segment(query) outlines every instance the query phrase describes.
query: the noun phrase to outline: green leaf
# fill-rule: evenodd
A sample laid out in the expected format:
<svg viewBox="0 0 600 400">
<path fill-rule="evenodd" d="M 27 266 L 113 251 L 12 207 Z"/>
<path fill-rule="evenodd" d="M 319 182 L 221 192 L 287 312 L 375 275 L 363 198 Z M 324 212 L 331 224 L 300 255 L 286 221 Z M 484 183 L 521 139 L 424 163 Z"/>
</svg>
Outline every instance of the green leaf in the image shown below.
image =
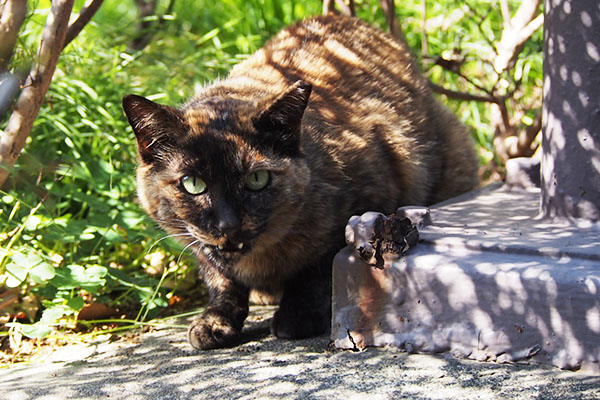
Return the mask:
<svg viewBox="0 0 600 400">
<path fill-rule="evenodd" d="M 77 87 L 88 95 L 91 99 L 95 100 L 99 97 L 98 96 L 97 92 L 84 82 L 80 80 L 72 80 L 72 83 L 76 84 Z"/>
<path fill-rule="evenodd" d="M 47 308 L 43 311 L 42 316 L 40 322 L 46 325 L 50 325 L 54 324 L 65 315 L 72 315 L 75 311 L 71 308 L 64 304 L 53 304 Z"/>
<path fill-rule="evenodd" d="M 49 282 L 54 286 L 59 289 L 63 289 L 68 290 L 77 288 L 79 282 L 77 278 L 76 266 L 69 266 L 71 265 L 62 267 L 56 269 L 56 273 L 54 278 Z"/>
<path fill-rule="evenodd" d="M 7 278 L 6 285 L 9 287 L 17 287 L 24 282 L 29 274 L 30 278 L 36 283 L 41 284 L 52 278 L 54 274 L 54 268 L 39 256 L 34 250 L 26 254 L 21 251 L 17 251 L 10 256 L 11 261 L 6 266 Z"/>
<path fill-rule="evenodd" d="M 80 265 L 68 265 L 68 266 L 57 268 L 55 277 L 50 282 L 51 284 L 59 289 L 72 289 L 81 288 L 94 293 L 106 283 L 105 277 L 107 274 L 107 269 L 101 266 L 93 265 L 86 268 Z"/>
<path fill-rule="evenodd" d="M 42 262 L 29 270 L 29 273 L 31 280 L 38 284 L 42 284 L 53 278 L 55 275 L 55 270 L 54 266 L 46 262 Z"/>
<path fill-rule="evenodd" d="M 13 328 L 23 335 L 29 338 L 42 339 L 49 335 L 52 330 L 51 326 L 38 322 L 33 324 L 10 323 L 6 324 L 8 327 Z"/>
<path fill-rule="evenodd" d="M 7 287 L 11 288 L 15 288 L 21 285 L 26 278 L 28 272 L 27 268 L 22 265 L 14 263 L 15 262 L 11 262 L 6 265 L 6 270 L 7 278 L 5 283 Z"/>
<path fill-rule="evenodd" d="M 121 224 L 131 229 L 135 228 L 140 224 L 148 219 L 146 215 L 136 210 L 125 210 L 119 214 L 118 217 L 119 220 L 123 222 Z"/>
<path fill-rule="evenodd" d="M 11 195 L 7 194 L 6 194 L 1 197 L 2 201 L 7 204 L 11 204 L 15 201 L 15 197 Z"/>
<path fill-rule="evenodd" d="M 43 261 L 40 256 L 33 252 L 26 254 L 19 252 L 15 252 L 11 258 L 14 263 L 19 265 L 28 270 L 29 270 L 41 262 Z"/>
<path fill-rule="evenodd" d="M 150 299 L 147 299 L 145 305 L 147 312 L 145 316 L 145 319 L 151 319 L 156 317 L 159 313 L 161 308 L 167 307 L 168 303 L 165 299 L 157 297 L 152 300 L 153 301 L 147 301 Z"/>
<path fill-rule="evenodd" d="M 107 276 L 108 270 L 105 266 L 93 265 L 86 268 L 85 272 L 86 278 L 87 276 L 88 283 L 94 283 L 103 284 L 106 282 L 104 278 Z"/>
<path fill-rule="evenodd" d="M 40 216 L 36 215 L 32 215 L 27 217 L 25 224 L 25 230 L 31 231 L 37 229 L 38 225 L 41 223 L 42 219 Z"/>
<path fill-rule="evenodd" d="M 114 268 L 107 268 L 109 276 L 121 283 L 124 286 L 133 288 L 136 292 L 141 300 L 151 297 L 154 291 L 153 288 L 156 282 L 156 281 L 149 279 L 141 279 L 130 276 L 124 272 L 118 269 Z"/>
<path fill-rule="evenodd" d="M 87 232 L 85 232 L 79 235 L 79 239 L 83 241 L 91 240 L 95 238 L 95 236 L 93 233 Z"/>
<path fill-rule="evenodd" d="M 161 307 L 163 308 L 168 306 L 169 305 L 167 300 L 161 297 L 158 297 L 154 299 L 153 302 L 156 306 Z"/>
<path fill-rule="evenodd" d="M 85 303 L 85 301 L 80 297 L 75 297 L 67 301 L 67 306 L 68 306 L 77 312 L 78 312 L 84 307 Z"/>
</svg>

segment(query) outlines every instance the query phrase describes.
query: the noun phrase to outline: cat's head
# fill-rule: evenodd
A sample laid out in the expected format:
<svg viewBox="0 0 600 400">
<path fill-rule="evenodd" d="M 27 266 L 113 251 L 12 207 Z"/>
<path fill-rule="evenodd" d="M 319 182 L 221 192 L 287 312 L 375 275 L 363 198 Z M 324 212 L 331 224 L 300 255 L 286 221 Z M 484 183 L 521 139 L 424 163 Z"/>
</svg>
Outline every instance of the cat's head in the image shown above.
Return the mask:
<svg viewBox="0 0 600 400">
<path fill-rule="evenodd" d="M 304 82 L 297 82 L 287 92 L 269 99 L 245 100 L 223 94 L 197 98 L 181 109 L 162 106 L 140 96 L 128 95 L 123 98 L 123 107 L 137 138 L 139 161 L 137 176 L 138 195 L 143 208 L 170 233 L 188 245 L 202 258 L 222 268 L 235 263 L 250 252 L 263 250 L 288 232 L 302 206 L 310 175 L 300 144 L 302 119 L 312 87 Z"/>
</svg>

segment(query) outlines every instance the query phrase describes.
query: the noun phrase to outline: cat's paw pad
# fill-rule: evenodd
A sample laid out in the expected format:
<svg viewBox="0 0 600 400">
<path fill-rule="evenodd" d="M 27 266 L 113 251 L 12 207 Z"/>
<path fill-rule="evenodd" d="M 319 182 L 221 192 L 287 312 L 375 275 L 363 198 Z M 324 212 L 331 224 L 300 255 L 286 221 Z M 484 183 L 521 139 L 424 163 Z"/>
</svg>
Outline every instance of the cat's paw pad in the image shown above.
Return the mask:
<svg viewBox="0 0 600 400">
<path fill-rule="evenodd" d="M 232 322 L 226 317 L 214 311 L 208 311 L 192 322 L 189 327 L 188 332 L 188 340 L 192 347 L 199 349 L 212 349 L 226 347 L 230 346 L 236 343 L 240 334 L 239 330 L 235 329 Z"/>
</svg>

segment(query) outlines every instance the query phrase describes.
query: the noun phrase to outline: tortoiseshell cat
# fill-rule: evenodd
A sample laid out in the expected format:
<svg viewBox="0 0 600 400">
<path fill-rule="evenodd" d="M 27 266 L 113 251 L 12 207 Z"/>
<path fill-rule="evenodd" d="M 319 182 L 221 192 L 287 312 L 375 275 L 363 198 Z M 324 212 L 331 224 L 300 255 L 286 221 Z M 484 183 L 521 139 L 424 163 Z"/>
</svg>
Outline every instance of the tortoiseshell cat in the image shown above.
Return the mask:
<svg viewBox="0 0 600 400">
<path fill-rule="evenodd" d="M 248 312 L 249 289 L 284 293 L 272 322 L 272 333 L 281 338 L 305 338 L 325 332 L 330 325 L 331 265 L 334 254 L 344 245 L 344 227 L 349 217 L 372 209 L 390 214 L 400 205 L 428 205 L 468 191 L 476 185 L 476 158 L 469 135 L 453 115 L 434 99 L 406 45 L 356 19 L 339 16 L 327 16 L 306 20 L 281 32 L 250 58 L 233 68 L 228 77 L 209 85 L 181 109 L 162 106 L 135 95 L 124 96 L 123 105 L 138 142 L 139 166 L 137 173 L 139 197 L 143 208 L 171 234 L 192 248 L 199 260 L 201 272 L 211 296 L 204 314 L 189 325 L 189 341 L 193 347 L 207 349 L 235 344 Z"/>
</svg>

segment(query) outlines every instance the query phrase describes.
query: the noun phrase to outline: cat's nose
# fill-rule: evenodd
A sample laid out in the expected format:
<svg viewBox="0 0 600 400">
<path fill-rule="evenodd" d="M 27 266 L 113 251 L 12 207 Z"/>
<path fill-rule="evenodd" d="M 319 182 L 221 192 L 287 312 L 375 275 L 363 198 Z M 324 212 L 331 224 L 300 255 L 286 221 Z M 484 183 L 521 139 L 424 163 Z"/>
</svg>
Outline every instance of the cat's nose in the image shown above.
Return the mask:
<svg viewBox="0 0 600 400">
<path fill-rule="evenodd" d="M 230 207 L 219 207 L 216 211 L 216 223 L 215 225 L 221 234 L 229 236 L 233 235 L 239 231 L 241 227 L 241 220 L 238 213 L 234 209 Z"/>
<path fill-rule="evenodd" d="M 224 235 L 231 236 L 236 233 L 240 228 L 240 224 L 241 226 L 239 219 L 220 219 L 217 224 L 217 229 Z"/>
</svg>

